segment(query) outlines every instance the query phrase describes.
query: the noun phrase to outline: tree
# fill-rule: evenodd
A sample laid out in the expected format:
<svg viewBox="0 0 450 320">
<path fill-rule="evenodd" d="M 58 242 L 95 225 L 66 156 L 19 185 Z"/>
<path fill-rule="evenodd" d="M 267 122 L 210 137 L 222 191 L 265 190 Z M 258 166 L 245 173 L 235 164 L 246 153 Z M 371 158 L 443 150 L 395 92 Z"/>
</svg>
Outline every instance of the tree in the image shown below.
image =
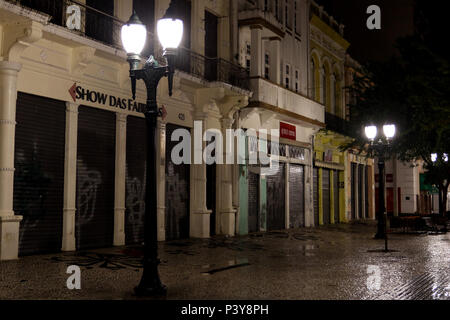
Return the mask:
<svg viewBox="0 0 450 320">
<path fill-rule="evenodd" d="M 356 98 L 350 106 L 350 124 L 354 133 L 354 141 L 342 147 L 346 149 L 356 146 L 372 155 L 374 150 L 364 141 L 363 126 L 371 123 L 380 125 L 389 121 L 396 125 L 398 134 L 392 143 L 390 150 L 399 159 L 403 161 L 423 160 L 428 171 L 427 180 L 438 186 L 440 191 L 440 213 L 444 214 L 450 177 L 450 168 L 449 163 L 443 160 L 442 154 L 450 154 L 450 82 L 449 59 L 439 54 L 419 35 L 402 38 L 397 41 L 398 56 L 392 57 L 389 61 L 369 64 L 355 77 L 353 86 L 349 89 Z M 441 154 L 441 159 L 434 164 L 431 160 L 431 153 Z"/>
</svg>

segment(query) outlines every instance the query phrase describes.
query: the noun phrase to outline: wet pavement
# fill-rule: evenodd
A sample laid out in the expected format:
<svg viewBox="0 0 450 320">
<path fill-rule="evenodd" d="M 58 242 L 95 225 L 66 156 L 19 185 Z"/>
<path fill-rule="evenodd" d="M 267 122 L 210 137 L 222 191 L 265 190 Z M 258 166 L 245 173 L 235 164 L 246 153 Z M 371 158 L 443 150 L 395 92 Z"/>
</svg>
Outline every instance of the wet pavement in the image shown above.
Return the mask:
<svg viewBox="0 0 450 320">
<path fill-rule="evenodd" d="M 372 221 L 284 231 L 263 233 L 234 238 L 218 237 L 212 239 L 173 241 L 160 244 L 160 271 L 162 282 L 169 287 L 167 299 L 377 299 L 435 299 L 450 300 L 450 234 L 390 234 L 389 241 L 390 252 L 381 252 L 385 241 L 372 239 L 376 226 Z M 132 295 L 133 287 L 139 282 L 142 270 L 141 261 L 141 249 L 136 246 L 93 250 L 88 251 L 24 257 L 16 261 L 0 262 L 0 299 L 138 299 Z M 81 269 L 81 290 L 67 290 L 66 281 L 69 276 L 66 272 L 69 265 L 78 265 Z"/>
</svg>

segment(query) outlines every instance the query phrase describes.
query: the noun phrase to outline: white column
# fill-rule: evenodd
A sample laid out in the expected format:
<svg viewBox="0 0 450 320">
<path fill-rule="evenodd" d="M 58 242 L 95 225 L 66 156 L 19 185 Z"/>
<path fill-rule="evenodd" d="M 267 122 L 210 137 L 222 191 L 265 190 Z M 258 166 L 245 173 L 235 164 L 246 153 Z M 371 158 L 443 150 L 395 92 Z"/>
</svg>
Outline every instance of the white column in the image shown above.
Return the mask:
<svg viewBox="0 0 450 320">
<path fill-rule="evenodd" d="M 66 102 L 66 114 L 65 149 L 64 187 L 63 210 L 63 223 L 62 246 L 62 251 L 76 251 L 75 228 L 76 200 L 77 147 L 78 119 L 78 109 L 79 105 L 75 103 Z"/>
<path fill-rule="evenodd" d="M 271 48 L 270 65 L 270 80 L 280 85 L 281 83 L 281 40 L 279 37 L 275 37 L 270 39 Z"/>
<path fill-rule="evenodd" d="M 166 180 L 165 175 L 166 153 L 166 123 L 159 118 L 158 119 L 156 137 L 159 137 L 159 142 L 157 145 L 157 153 L 156 157 L 157 161 L 157 213 L 157 222 L 158 226 L 157 231 L 157 237 L 158 241 L 165 241 L 166 237 L 165 224 L 165 188 Z"/>
<path fill-rule="evenodd" d="M 192 164 L 193 178 L 193 211 L 190 220 L 190 236 L 194 238 L 210 238 L 210 215 L 213 211 L 207 209 L 206 202 L 206 185 L 207 181 L 206 172 L 206 164 L 203 160 L 200 164 Z M 195 113 L 195 121 L 199 121 L 201 124 L 201 137 L 196 137 L 194 131 L 194 141 L 202 141 L 201 145 L 193 144 L 193 153 L 199 152 L 202 154 L 205 143 L 202 138 L 203 134 L 205 130 L 206 120 L 208 116 L 208 113 L 199 111 Z"/>
<path fill-rule="evenodd" d="M 1 60 L 0 65 L 0 260 L 8 260 L 17 259 L 18 255 L 19 237 L 19 224 L 23 217 L 14 215 L 13 206 L 14 158 L 15 132 L 16 119 L 17 83 L 17 75 L 21 68 L 21 64 Z"/>
<path fill-rule="evenodd" d="M 115 142 L 116 147 L 115 152 L 115 177 L 114 224 L 113 246 L 121 246 L 125 245 L 125 193 L 126 171 L 126 154 L 127 120 L 127 114 L 116 113 L 116 138 Z"/>
<path fill-rule="evenodd" d="M 230 164 L 225 164 L 226 160 L 226 143 L 224 142 L 224 152 L 223 158 L 224 164 L 219 165 L 221 172 L 220 176 L 221 186 L 220 191 L 221 195 L 220 218 L 220 233 L 226 235 L 232 236 L 235 234 L 235 230 L 236 218 L 235 220 L 236 211 L 233 206 L 232 200 L 233 196 L 233 187 L 232 170 L 233 166 Z M 222 130 L 222 134 L 225 142 L 226 137 L 226 130 L 232 128 L 233 119 L 229 118 L 221 118 Z"/>
<path fill-rule="evenodd" d="M 250 74 L 251 77 L 262 77 L 262 38 L 261 40 L 262 34 L 262 27 L 258 25 L 250 26 L 251 30 L 251 51 Z"/>
</svg>

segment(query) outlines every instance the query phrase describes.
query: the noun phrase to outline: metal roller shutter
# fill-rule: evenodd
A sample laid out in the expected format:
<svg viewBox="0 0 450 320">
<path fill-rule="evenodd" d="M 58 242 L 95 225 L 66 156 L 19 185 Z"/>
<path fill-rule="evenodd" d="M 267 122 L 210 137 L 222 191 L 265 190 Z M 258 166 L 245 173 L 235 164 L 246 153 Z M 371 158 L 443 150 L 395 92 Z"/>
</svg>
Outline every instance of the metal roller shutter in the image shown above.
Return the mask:
<svg viewBox="0 0 450 320">
<path fill-rule="evenodd" d="M 274 171 L 272 175 L 267 175 L 267 230 L 280 230 L 285 229 L 285 163 L 278 163 L 279 167 L 277 171 Z"/>
<path fill-rule="evenodd" d="M 76 240 L 78 249 L 112 246 L 113 240 L 114 216 L 114 190 L 115 168 L 115 128 L 116 118 L 115 113 L 83 106 L 79 106 L 78 134 L 77 165 L 77 203 L 76 226 Z"/>
<path fill-rule="evenodd" d="M 304 167 L 301 165 L 291 164 L 289 168 L 289 180 L 290 184 L 289 189 L 289 194 L 290 228 L 296 228 L 304 226 Z"/>
<path fill-rule="evenodd" d="M 171 141 L 172 133 L 177 129 L 184 129 L 189 130 L 188 128 L 184 128 L 173 124 L 167 124 L 166 129 L 166 206 L 165 224 L 166 228 L 166 239 L 168 240 L 189 238 L 189 208 L 190 166 L 185 164 L 175 165 L 171 160 L 171 154 L 173 147 L 180 143 L 177 141 Z"/>
<path fill-rule="evenodd" d="M 334 178 L 333 181 L 334 187 L 333 185 L 334 191 L 333 189 L 334 195 L 334 219 L 335 223 L 339 223 L 340 221 L 339 212 L 340 208 L 339 189 L 339 171 L 333 171 Z"/>
<path fill-rule="evenodd" d="M 248 232 L 259 232 L 259 175 L 249 171 L 248 174 Z"/>
<path fill-rule="evenodd" d="M 322 169 L 322 197 L 323 203 L 322 201 L 323 209 L 323 223 L 326 224 L 330 224 L 330 174 L 330 170 L 328 169 Z"/>
<path fill-rule="evenodd" d="M 317 226 L 319 225 L 319 205 L 318 201 L 319 197 L 319 192 L 318 173 L 318 168 L 313 168 L 313 194 L 314 214 L 314 225 Z"/>
<path fill-rule="evenodd" d="M 24 217 L 20 225 L 19 240 L 19 255 L 56 252 L 61 251 L 62 235 L 63 201 L 64 179 L 65 135 L 65 103 L 63 102 L 19 92 L 17 99 L 15 149 L 15 163 L 13 207 L 16 214 Z"/>
<path fill-rule="evenodd" d="M 351 163 L 351 218 L 353 221 L 356 217 L 356 185 L 355 187 L 356 180 L 355 182 L 356 176 L 356 166 L 358 166 L 354 163 Z"/>
<path fill-rule="evenodd" d="M 146 176 L 146 125 L 145 118 L 141 118 L 129 116 L 127 120 L 127 140 L 126 147 L 127 151 L 126 155 L 126 192 L 125 205 L 126 209 L 125 216 L 125 236 L 126 244 L 131 244 L 142 243 L 144 239 L 145 196 Z"/>
</svg>

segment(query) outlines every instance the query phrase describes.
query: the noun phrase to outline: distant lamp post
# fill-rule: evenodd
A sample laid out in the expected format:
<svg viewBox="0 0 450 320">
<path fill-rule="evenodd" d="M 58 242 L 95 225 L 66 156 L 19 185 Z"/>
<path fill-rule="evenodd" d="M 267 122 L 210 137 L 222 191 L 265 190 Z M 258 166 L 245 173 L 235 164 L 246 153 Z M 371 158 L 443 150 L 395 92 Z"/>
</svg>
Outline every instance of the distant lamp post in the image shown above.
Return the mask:
<svg viewBox="0 0 450 320">
<path fill-rule="evenodd" d="M 387 234 L 386 230 L 387 224 L 387 214 L 385 206 L 385 158 L 389 147 L 390 141 L 394 138 L 396 131 L 396 126 L 392 124 L 385 124 L 382 129 L 384 136 L 377 134 L 382 130 L 378 130 L 377 126 L 373 125 L 369 125 L 365 127 L 365 135 L 370 142 L 372 147 L 376 152 L 376 156 L 378 157 L 379 179 L 379 190 L 377 220 L 378 221 L 377 228 L 377 232 L 375 236 L 376 239 L 385 239 L 385 251 L 388 251 L 387 240 Z"/>
<path fill-rule="evenodd" d="M 177 7 L 177 0 L 172 0 L 163 18 L 158 21 L 157 26 L 158 37 L 164 50 L 163 54 L 167 61 L 167 66 L 160 66 L 153 56 L 149 57 L 142 69 L 137 69 L 141 60 L 140 55 L 145 45 L 147 33 L 146 27 L 139 19 L 134 11 L 129 21 L 122 27 L 121 34 L 123 46 L 127 52 L 129 65 L 133 99 L 135 99 L 136 89 L 136 80 L 142 79 L 146 85 L 147 93 L 147 100 L 145 114 L 147 131 L 146 180 L 145 211 L 144 259 L 143 264 L 144 268 L 142 278 L 135 290 L 136 295 L 143 296 L 166 295 L 167 289 L 161 282 L 158 270 L 159 261 L 158 257 L 157 228 L 157 209 L 156 146 L 156 129 L 157 119 L 161 112 L 157 105 L 157 88 L 160 80 L 164 77 L 168 77 L 169 89 L 169 95 L 172 95 L 174 68 L 174 59 L 177 53 L 177 49 L 183 37 L 183 21 L 176 17 Z"/>
</svg>

